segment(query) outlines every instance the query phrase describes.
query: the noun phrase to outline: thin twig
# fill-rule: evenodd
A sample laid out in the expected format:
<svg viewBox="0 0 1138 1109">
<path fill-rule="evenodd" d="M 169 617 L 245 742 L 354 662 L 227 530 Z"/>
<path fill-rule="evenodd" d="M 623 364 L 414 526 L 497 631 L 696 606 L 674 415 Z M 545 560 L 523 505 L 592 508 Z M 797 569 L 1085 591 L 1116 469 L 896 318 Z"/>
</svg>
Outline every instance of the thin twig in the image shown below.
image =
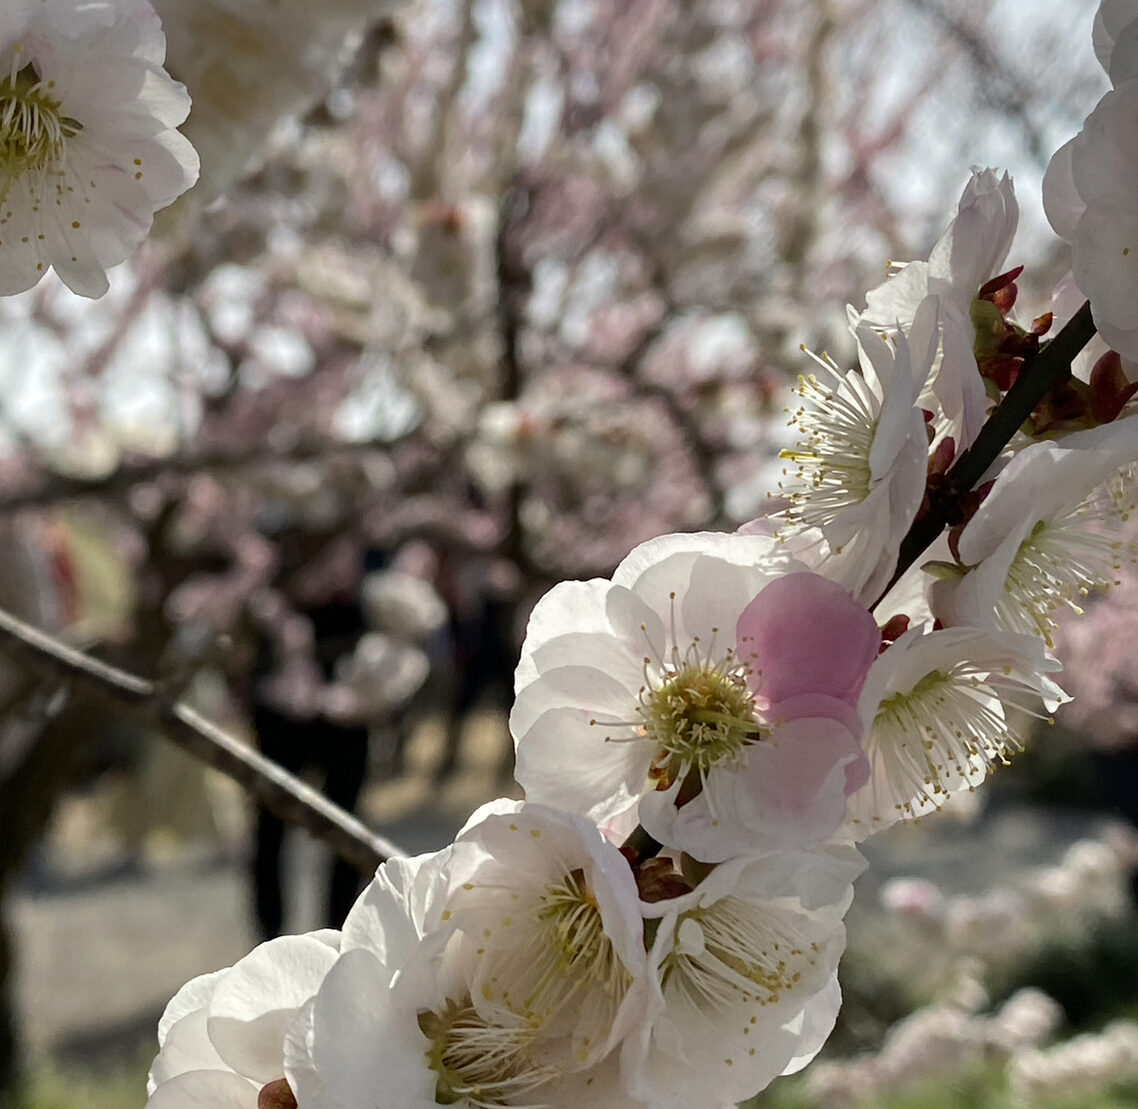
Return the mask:
<svg viewBox="0 0 1138 1109">
<path fill-rule="evenodd" d="M 945 476 L 944 485 L 931 500 L 929 511 L 916 520 L 901 543 L 897 567 L 886 593 L 941 534 L 949 523 L 954 509 L 980 480 L 1050 389 L 1070 377 L 1071 362 L 1096 333 L 1088 301 L 1052 340 L 1022 366 L 1015 382 L 988 418 L 971 447 L 960 455 Z"/>
<path fill-rule="evenodd" d="M 385 858 L 405 854 L 399 847 L 367 828 L 364 824 L 259 752 L 224 732 L 183 702 L 164 699 L 162 686 L 100 661 L 27 624 L 0 609 L 0 635 L 5 641 L 4 649 L 25 664 L 109 698 L 153 726 L 193 756 L 226 774 L 244 788 L 257 802 L 282 819 L 303 828 L 322 841 L 339 856 L 369 876 Z"/>
</svg>

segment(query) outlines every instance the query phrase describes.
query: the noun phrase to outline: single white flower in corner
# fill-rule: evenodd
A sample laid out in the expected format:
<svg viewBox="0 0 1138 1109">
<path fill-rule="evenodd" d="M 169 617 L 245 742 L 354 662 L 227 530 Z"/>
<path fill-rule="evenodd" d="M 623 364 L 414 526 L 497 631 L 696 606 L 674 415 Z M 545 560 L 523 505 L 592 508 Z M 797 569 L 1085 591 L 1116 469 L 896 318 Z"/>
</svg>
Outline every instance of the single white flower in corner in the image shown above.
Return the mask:
<svg viewBox="0 0 1138 1109">
<path fill-rule="evenodd" d="M 175 129 L 189 114 L 189 95 L 162 68 L 166 44 L 157 15 L 145 0 L 8 0 L 0 17 L 0 295 L 15 294 L 35 285 L 50 267 L 75 293 L 96 298 L 108 290 L 106 270 L 128 258 L 148 235 L 155 211 L 170 204 L 196 181 L 198 155 Z"/>
<path fill-rule="evenodd" d="M 331 930 L 299 936 L 285 936 L 263 943 L 231 967 L 190 980 L 170 1001 L 158 1026 L 160 1050 L 149 1072 L 147 1109 L 194 1109 L 207 1104 L 218 1109 L 260 1109 L 297 1104 L 285 1075 L 284 1046 L 286 1032 L 302 1007 L 315 993 L 338 956 L 340 934 Z"/>
</svg>

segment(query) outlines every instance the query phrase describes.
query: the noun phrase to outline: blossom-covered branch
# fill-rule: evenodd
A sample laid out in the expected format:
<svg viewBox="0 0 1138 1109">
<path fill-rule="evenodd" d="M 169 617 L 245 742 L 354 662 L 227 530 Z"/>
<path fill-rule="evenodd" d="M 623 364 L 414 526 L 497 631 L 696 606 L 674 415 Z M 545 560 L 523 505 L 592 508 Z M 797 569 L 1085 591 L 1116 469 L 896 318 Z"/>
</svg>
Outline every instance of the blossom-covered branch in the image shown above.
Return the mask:
<svg viewBox="0 0 1138 1109">
<path fill-rule="evenodd" d="M 994 410 L 970 447 L 956 459 L 935 488 L 929 489 L 928 505 L 914 521 L 909 532 L 901 542 L 899 558 L 890 586 L 899 579 L 950 523 L 959 522 L 964 501 L 1048 392 L 1069 378 L 1073 361 L 1095 334 L 1089 303 L 1085 303 L 1057 336 L 1036 354 L 1025 358 L 1015 382 Z"/>
</svg>

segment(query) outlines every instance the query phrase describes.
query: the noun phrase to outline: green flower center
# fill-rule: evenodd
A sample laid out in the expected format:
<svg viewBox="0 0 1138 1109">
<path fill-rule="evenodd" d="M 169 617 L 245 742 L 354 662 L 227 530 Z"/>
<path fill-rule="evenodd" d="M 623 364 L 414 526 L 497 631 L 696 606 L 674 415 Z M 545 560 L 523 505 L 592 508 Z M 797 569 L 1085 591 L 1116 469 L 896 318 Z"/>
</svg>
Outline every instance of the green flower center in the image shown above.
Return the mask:
<svg viewBox="0 0 1138 1109">
<path fill-rule="evenodd" d="M 746 684 L 747 672 L 731 654 L 724 662 L 713 663 L 709 660 L 686 662 L 652 687 L 642 690 L 638 709 L 644 733 L 659 746 L 652 773 L 667 785 L 694 769 L 702 776 L 714 764 L 738 757 L 745 746 L 758 738 L 761 729 L 757 722 L 754 696 Z"/>
<path fill-rule="evenodd" d="M 62 114 L 60 101 L 53 96 L 55 81 L 43 81 L 29 63 L 0 82 L 0 203 L 6 197 L 12 185 L 26 173 L 41 175 L 59 170 L 64 160 L 67 141 L 83 129 L 79 122 Z"/>
</svg>

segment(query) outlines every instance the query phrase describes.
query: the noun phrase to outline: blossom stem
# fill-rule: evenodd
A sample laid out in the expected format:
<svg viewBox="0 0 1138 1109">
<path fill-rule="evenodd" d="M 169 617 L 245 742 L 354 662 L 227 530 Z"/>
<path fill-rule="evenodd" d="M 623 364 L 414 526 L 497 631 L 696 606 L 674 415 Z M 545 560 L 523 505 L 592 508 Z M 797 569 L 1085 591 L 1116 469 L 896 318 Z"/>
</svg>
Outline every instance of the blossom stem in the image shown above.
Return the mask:
<svg viewBox="0 0 1138 1109">
<path fill-rule="evenodd" d="M 634 869 L 639 863 L 658 855 L 663 845 L 652 837 L 639 823 L 621 845 L 620 851 Z"/>
<path fill-rule="evenodd" d="M 919 514 L 901 544 L 897 567 L 882 596 L 888 592 L 929 546 L 951 524 L 962 501 L 980 480 L 1039 403 L 1050 390 L 1070 377 L 1072 361 L 1096 333 L 1089 305 L 1087 301 L 1053 339 L 1025 361 L 1013 385 L 990 415 L 971 446 L 958 457 L 945 476 L 944 482 L 938 489 L 930 489 L 927 510 Z"/>
</svg>

